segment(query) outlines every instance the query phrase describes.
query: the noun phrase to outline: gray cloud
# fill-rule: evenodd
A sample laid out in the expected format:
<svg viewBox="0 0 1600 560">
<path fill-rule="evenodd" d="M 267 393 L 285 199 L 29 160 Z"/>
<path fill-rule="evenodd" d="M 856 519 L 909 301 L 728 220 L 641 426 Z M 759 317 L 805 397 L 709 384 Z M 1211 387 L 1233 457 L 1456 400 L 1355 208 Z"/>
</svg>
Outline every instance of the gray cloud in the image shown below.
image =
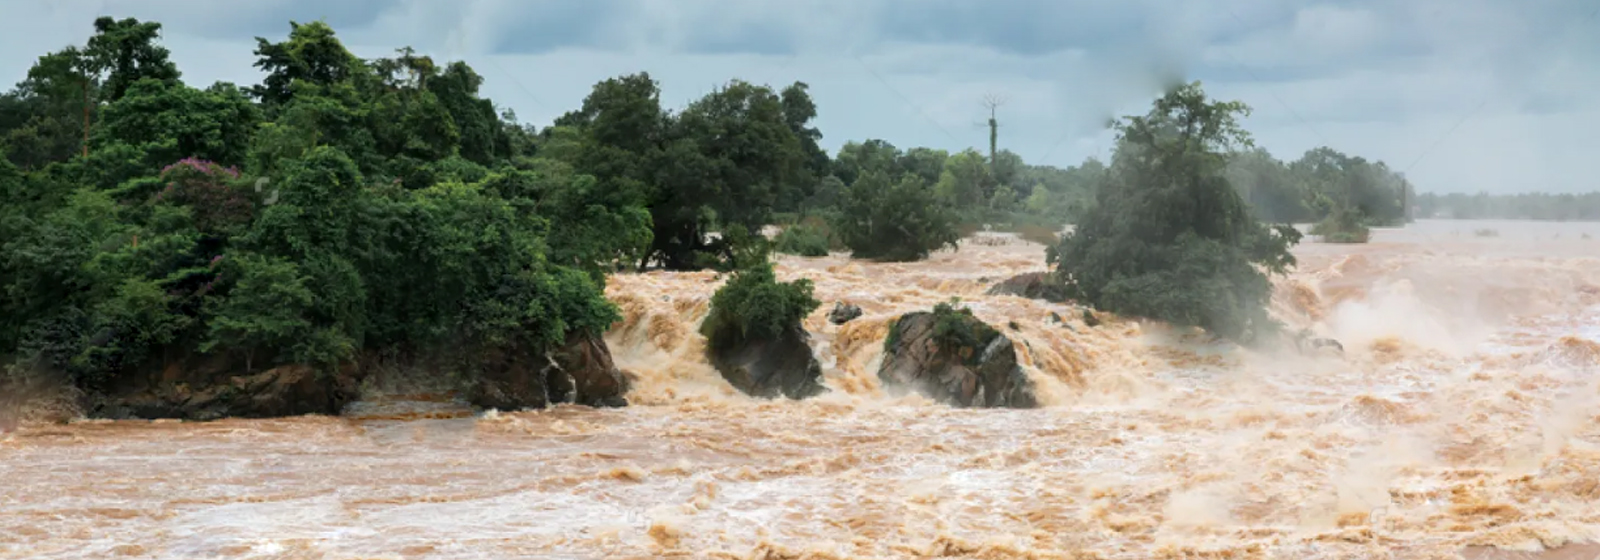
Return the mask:
<svg viewBox="0 0 1600 560">
<path fill-rule="evenodd" d="M 137 14 L 140 18 L 162 22 L 165 26 L 199 38 L 227 40 L 258 36 L 272 39 L 287 34 L 290 20 L 302 22 L 322 20 L 339 29 L 368 26 L 400 3 L 396 0 L 254 0 L 247 2 L 205 2 L 189 0 L 104 0 L 100 12 L 108 15 Z M 86 20 L 84 25 L 85 33 L 93 29 Z"/>
<path fill-rule="evenodd" d="M 951 0 L 810 0 L 789 3 L 713 0 L 273 0 L 229 4 L 194 0 L 20 0 L 8 2 L 0 36 L 0 80 L 19 80 L 36 55 L 86 39 L 94 16 L 102 13 L 162 21 L 176 60 L 191 83 L 255 81 L 252 36 L 282 38 L 289 20 L 327 19 L 357 54 L 382 57 L 407 44 L 436 57 L 468 60 L 487 78 L 485 93 L 540 125 L 579 103 L 595 80 L 645 69 L 662 82 L 664 101 L 678 107 L 731 77 L 780 84 L 799 79 L 811 84 L 827 146 L 874 136 L 901 145 L 957 149 L 986 143 L 981 97 L 1003 94 L 1001 144 L 1028 158 L 1065 166 L 1105 151 L 1110 140 L 1102 125 L 1110 116 L 1141 112 L 1165 82 L 1200 78 L 1214 96 L 1244 100 L 1256 110 L 1246 123 L 1260 143 L 1285 158 L 1322 144 L 1392 163 L 1428 190 L 1590 190 L 1600 187 L 1588 178 L 1586 149 L 1600 123 L 1600 100 L 1584 94 L 1600 86 L 1600 23 L 1587 18 L 1596 6 L 1583 0 L 1515 4 L 1498 0 L 1343 0 L 1293 4 L 1269 0 L 1127 0 L 998 0 L 986 4 Z"/>
<path fill-rule="evenodd" d="M 1113 3 L 1084 1 L 1024 2 L 1019 1 L 973 2 L 958 0 L 899 0 L 880 3 L 875 15 L 883 37 L 889 40 L 933 44 L 956 44 L 994 49 L 1003 53 L 1026 56 L 1046 55 L 1072 49 L 1095 51 L 1137 39 L 1146 22 L 1139 11 L 1116 7 Z"/>
<path fill-rule="evenodd" d="M 489 47 L 492 52 L 504 54 L 538 54 L 566 48 L 604 49 L 611 45 L 609 39 L 616 35 L 616 27 L 607 23 L 630 16 L 629 2 L 622 0 L 587 0 L 583 2 L 530 2 L 505 5 L 504 10 L 497 15 L 505 24 L 490 32 L 499 35 Z"/>
</svg>

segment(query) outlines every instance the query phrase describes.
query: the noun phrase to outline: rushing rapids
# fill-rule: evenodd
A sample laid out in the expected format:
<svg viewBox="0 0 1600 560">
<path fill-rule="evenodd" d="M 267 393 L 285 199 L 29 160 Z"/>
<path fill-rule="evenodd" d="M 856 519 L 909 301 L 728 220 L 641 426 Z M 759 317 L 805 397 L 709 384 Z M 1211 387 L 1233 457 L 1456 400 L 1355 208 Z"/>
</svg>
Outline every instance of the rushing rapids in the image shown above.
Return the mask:
<svg viewBox="0 0 1600 560">
<path fill-rule="evenodd" d="M 1073 305 L 986 293 L 997 281 L 1043 268 L 1042 247 L 1005 236 L 980 236 L 922 263 L 890 264 L 784 257 L 779 278 L 811 277 L 824 304 L 805 321 L 830 391 L 805 401 L 752 399 L 734 390 L 707 364 L 697 326 L 720 279 L 712 273 L 654 273 L 613 277 L 608 293 L 626 315 L 606 337 L 618 366 L 634 377 L 627 409 L 594 409 L 565 405 L 542 411 L 474 414 L 447 399 L 397 395 L 357 403 L 346 416 L 180 422 L 36 421 L 52 414 L 44 389 L 24 406 L 27 422 L 0 438 L 0 556 L 19 558 L 908 558 L 1520 558 L 1592 557 L 1600 523 L 1600 257 L 1600 225 L 1428 222 L 1381 232 L 1366 246 L 1302 245 L 1298 272 L 1278 282 L 1273 311 L 1292 327 L 1341 341 L 1345 354 L 1249 351 L 1155 324 L 1106 316 L 1091 327 Z M 954 297 L 1015 341 L 1018 361 L 1037 388 L 1041 409 L 961 409 L 884 393 L 876 376 L 890 319 Z M 862 316 L 838 326 L 826 318 L 834 300 L 861 306 Z M 1473 235 L 1485 226 L 1500 229 L 1497 238 Z"/>
</svg>

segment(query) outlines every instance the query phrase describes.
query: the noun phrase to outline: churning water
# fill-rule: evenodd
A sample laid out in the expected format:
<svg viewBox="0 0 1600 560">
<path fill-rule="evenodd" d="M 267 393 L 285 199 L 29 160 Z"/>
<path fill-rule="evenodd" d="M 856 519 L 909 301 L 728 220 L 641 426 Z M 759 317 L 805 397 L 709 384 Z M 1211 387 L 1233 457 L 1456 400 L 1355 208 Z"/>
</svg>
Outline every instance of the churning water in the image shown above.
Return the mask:
<svg viewBox="0 0 1600 560">
<path fill-rule="evenodd" d="M 1580 544 L 1600 536 L 1600 238 L 1600 224 L 1423 222 L 1402 230 L 1382 230 L 1365 246 L 1302 244 L 1298 272 L 1277 282 L 1274 312 L 1287 322 L 1343 341 L 1345 356 L 1248 351 L 1154 324 L 1114 318 L 1091 328 L 1071 306 L 983 293 L 994 281 L 1044 267 L 1042 246 L 986 234 L 922 263 L 878 265 L 837 257 L 780 260 L 780 278 L 811 277 L 824 304 L 806 320 L 832 392 L 809 401 L 762 401 L 739 395 L 707 365 L 696 328 L 720 279 L 710 273 L 655 273 L 614 277 L 607 291 L 627 317 L 606 336 L 619 366 L 636 377 L 629 409 L 597 410 L 566 406 L 535 412 L 469 414 L 447 402 L 392 396 L 356 407 L 346 416 L 199 423 L 88 421 L 28 424 L 0 438 L 0 556 L 20 558 L 920 558 L 1536 558 L 1586 558 L 1600 551 Z M 889 319 L 955 297 L 1011 337 L 1046 406 L 1037 410 L 959 410 L 913 397 L 885 397 L 874 377 Z M 839 327 L 824 320 L 833 300 L 861 305 L 865 316 Z"/>
</svg>

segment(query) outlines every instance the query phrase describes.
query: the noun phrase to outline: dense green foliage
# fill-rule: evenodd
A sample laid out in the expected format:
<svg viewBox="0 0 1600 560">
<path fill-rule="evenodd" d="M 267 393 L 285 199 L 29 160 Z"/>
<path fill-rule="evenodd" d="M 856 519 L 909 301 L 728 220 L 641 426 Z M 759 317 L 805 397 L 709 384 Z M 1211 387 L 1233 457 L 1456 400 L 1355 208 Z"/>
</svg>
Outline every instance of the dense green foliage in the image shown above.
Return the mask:
<svg viewBox="0 0 1600 560">
<path fill-rule="evenodd" d="M 976 362 L 980 357 L 980 351 L 1000 333 L 974 316 L 969 308 L 963 307 L 956 309 L 956 301 L 939 303 L 933 308 L 934 324 L 932 337 L 942 351 L 950 352 L 959 349 L 972 349 L 971 355 L 961 356 L 971 362 Z"/>
<path fill-rule="evenodd" d="M 773 251 L 807 257 L 818 257 L 827 256 L 832 245 L 831 236 L 831 231 L 827 226 L 809 221 L 785 227 L 773 240 Z"/>
<path fill-rule="evenodd" d="M 1228 151 L 1236 105 L 1203 103 L 1195 90 L 1166 97 L 1150 117 L 1130 121 L 1110 165 L 1091 159 L 1068 169 L 1029 165 L 1011 151 L 900 149 L 880 139 L 845 143 L 833 158 L 821 150 L 816 107 L 804 82 L 777 88 L 734 80 L 679 109 L 662 106 L 658 82 L 641 72 L 596 83 L 578 108 L 537 129 L 478 95 L 484 79 L 464 62 L 441 63 L 403 47 L 387 58 L 361 59 L 347 50 L 327 23 L 292 23 L 281 40 L 257 39 L 258 85 L 188 85 L 160 42 L 160 24 L 105 17 L 85 44 L 42 55 L 17 87 L 0 95 L 0 359 L 14 371 L 58 371 L 90 391 L 192 359 L 223 360 L 246 373 L 288 363 L 338 368 L 374 355 L 426 360 L 470 373 L 479 355 L 537 355 L 577 334 L 602 332 L 618 315 L 602 294 L 607 274 L 648 267 L 732 271 L 708 321 L 752 336 L 795 323 L 816 307 L 808 282 L 776 283 L 767 251 L 809 256 L 845 249 L 858 258 L 908 262 L 957 245 L 962 233 L 988 225 L 1047 242 L 1066 222 L 1082 223 L 1051 251 L 1067 282 L 1096 305 L 1236 334 L 1254 319 L 1266 284 L 1251 262 L 1277 271 L 1293 263 L 1282 251 L 1297 238 L 1257 225 L 1247 204 L 1274 221 L 1319 221 L 1331 216 L 1361 226 L 1401 222 L 1409 188 L 1384 166 L 1319 148 L 1286 165 L 1259 151 Z M 781 218 L 792 223 L 771 242 L 756 233 Z M 1195 118 L 1211 128 L 1185 132 L 1176 123 Z"/>
<path fill-rule="evenodd" d="M 183 83 L 158 42 L 159 24 L 101 18 L 86 46 L 47 55 L 0 104 L 6 159 L 0 161 L 0 349 L 15 371 L 59 372 L 90 392 L 110 388 L 122 378 L 203 356 L 234 361 L 237 370 L 252 371 L 288 363 L 335 367 L 374 353 L 431 357 L 470 371 L 476 357 L 493 350 L 535 352 L 557 346 L 574 332 L 600 333 L 618 317 L 599 284 L 610 263 L 649 242 L 649 210 L 614 202 L 568 162 L 536 157 L 531 136 L 476 95 L 482 79 L 460 62 L 441 67 L 404 49 L 397 58 L 363 61 L 349 54 L 323 23 L 296 25 L 285 43 L 260 42 L 258 66 L 269 73 L 261 86 L 245 90 L 226 83 L 199 90 Z"/>
<path fill-rule="evenodd" d="M 975 317 L 970 308 L 959 306 L 959 299 L 953 298 L 949 301 L 936 304 L 932 310 L 933 324 L 931 338 L 938 346 L 939 352 L 960 362 L 975 365 L 982 358 L 981 351 L 1001 333 Z M 891 324 L 884 343 L 884 351 L 892 353 L 897 349 L 904 334 L 901 316 Z"/>
<path fill-rule="evenodd" d="M 1210 101 L 1195 83 L 1178 87 L 1156 101 L 1148 115 L 1124 118 L 1117 126 L 1120 139 L 1109 170 L 1096 191 L 1095 205 L 1048 255 L 1066 289 L 1074 297 L 1107 311 L 1162 320 L 1185 326 L 1198 326 L 1223 337 L 1238 339 L 1269 325 L 1265 307 L 1270 297 L 1270 283 L 1258 266 L 1270 273 L 1282 273 L 1295 262 L 1288 249 L 1301 238 L 1299 232 L 1286 225 L 1270 228 L 1259 222 L 1225 175 L 1231 150 L 1249 146 L 1250 138 L 1236 120 L 1249 111 L 1242 103 Z"/>
<path fill-rule="evenodd" d="M 847 192 L 836 221 L 835 229 L 856 258 L 890 261 L 913 261 L 925 258 L 933 251 L 945 246 L 954 247 L 959 239 L 955 213 L 949 206 L 930 202 L 932 191 L 918 175 L 907 173 L 894 182 L 883 172 L 874 170 L 861 175 Z"/>
<path fill-rule="evenodd" d="M 813 296 L 813 286 L 808 279 L 798 279 L 792 282 L 778 282 L 772 264 L 764 258 L 750 263 L 733 272 L 727 282 L 715 292 L 711 300 L 709 314 L 702 324 L 702 332 L 715 340 L 722 333 L 737 333 L 736 339 L 774 339 L 791 329 L 798 329 L 804 317 L 821 305 Z"/>
<path fill-rule="evenodd" d="M 1361 213 L 1355 207 L 1340 207 L 1322 221 L 1314 225 L 1310 230 L 1310 234 L 1322 236 L 1324 241 L 1331 243 L 1366 243 L 1370 236 L 1370 228 L 1363 222 Z"/>
</svg>

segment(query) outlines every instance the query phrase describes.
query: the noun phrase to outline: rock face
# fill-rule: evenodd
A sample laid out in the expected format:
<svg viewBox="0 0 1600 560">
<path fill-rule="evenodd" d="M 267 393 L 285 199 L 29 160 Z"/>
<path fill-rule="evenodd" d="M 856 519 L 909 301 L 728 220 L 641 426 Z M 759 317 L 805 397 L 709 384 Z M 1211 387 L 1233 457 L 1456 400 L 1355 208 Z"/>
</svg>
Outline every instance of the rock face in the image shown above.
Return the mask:
<svg viewBox="0 0 1600 560">
<path fill-rule="evenodd" d="M 885 343 L 885 354 L 877 376 L 887 387 L 915 391 L 942 402 L 957 406 L 1032 408 L 1038 405 L 1032 383 L 1018 365 L 1013 341 L 965 311 L 942 309 L 934 312 L 914 312 L 901 316 L 892 327 Z"/>
<path fill-rule="evenodd" d="M 986 293 L 990 295 L 1011 295 L 1054 302 L 1061 302 L 1066 300 L 1065 294 L 1061 287 L 1052 282 L 1048 272 L 1029 272 L 1012 277 L 992 286 Z"/>
<path fill-rule="evenodd" d="M 569 402 L 592 407 L 621 407 L 627 405 L 625 395 L 629 387 L 628 379 L 615 365 L 609 349 L 600 336 L 571 336 L 567 345 L 552 355 L 557 369 L 552 373 L 562 385 L 552 385 L 551 395 L 563 397 L 553 402 Z"/>
<path fill-rule="evenodd" d="M 522 351 L 504 351 L 485 357 L 485 366 L 467 399 L 475 406 L 505 410 L 540 408 L 559 403 L 572 403 L 597 407 L 621 407 L 627 404 L 624 395 L 628 388 L 628 379 L 615 367 L 610 351 L 598 336 L 582 333 L 571 333 L 561 348 L 545 354 L 538 354 Z"/>
<path fill-rule="evenodd" d="M 821 368 L 808 343 L 809 334 L 797 325 L 775 338 L 744 338 L 731 326 L 713 334 L 708 338 L 707 357 L 712 366 L 734 387 L 749 395 L 766 398 L 787 397 L 793 399 L 803 399 L 825 392 L 826 388 L 821 383 Z"/>
<path fill-rule="evenodd" d="M 829 322 L 835 325 L 841 325 L 857 318 L 863 315 L 862 309 L 858 306 L 851 304 L 840 302 L 836 302 L 834 308 L 829 312 L 828 317 Z"/>
<path fill-rule="evenodd" d="M 355 398 L 357 382 L 352 367 L 336 372 L 327 372 L 300 365 L 284 366 L 249 375 L 228 376 L 191 364 L 171 366 L 156 379 L 142 379 L 104 393 L 86 397 L 89 416 L 105 418 L 176 418 L 190 420 L 211 420 L 226 417 L 275 417 L 311 414 L 338 414 L 346 404 Z"/>
<path fill-rule="evenodd" d="M 301 365 L 282 366 L 249 375 L 229 375 L 242 367 L 225 357 L 176 360 L 158 373 L 130 376 L 117 386 L 82 398 L 85 411 L 94 418 L 176 418 L 190 420 L 209 420 L 227 417 L 276 417 L 315 414 L 338 415 L 358 397 L 363 365 L 353 362 L 332 372 Z M 569 402 L 598 407 L 626 406 L 627 378 L 615 367 L 608 349 L 599 337 L 575 333 L 559 348 L 544 355 L 507 350 L 485 356 L 479 379 L 468 393 L 468 401 L 477 406 L 509 410 L 544 407 L 551 404 Z"/>
</svg>

